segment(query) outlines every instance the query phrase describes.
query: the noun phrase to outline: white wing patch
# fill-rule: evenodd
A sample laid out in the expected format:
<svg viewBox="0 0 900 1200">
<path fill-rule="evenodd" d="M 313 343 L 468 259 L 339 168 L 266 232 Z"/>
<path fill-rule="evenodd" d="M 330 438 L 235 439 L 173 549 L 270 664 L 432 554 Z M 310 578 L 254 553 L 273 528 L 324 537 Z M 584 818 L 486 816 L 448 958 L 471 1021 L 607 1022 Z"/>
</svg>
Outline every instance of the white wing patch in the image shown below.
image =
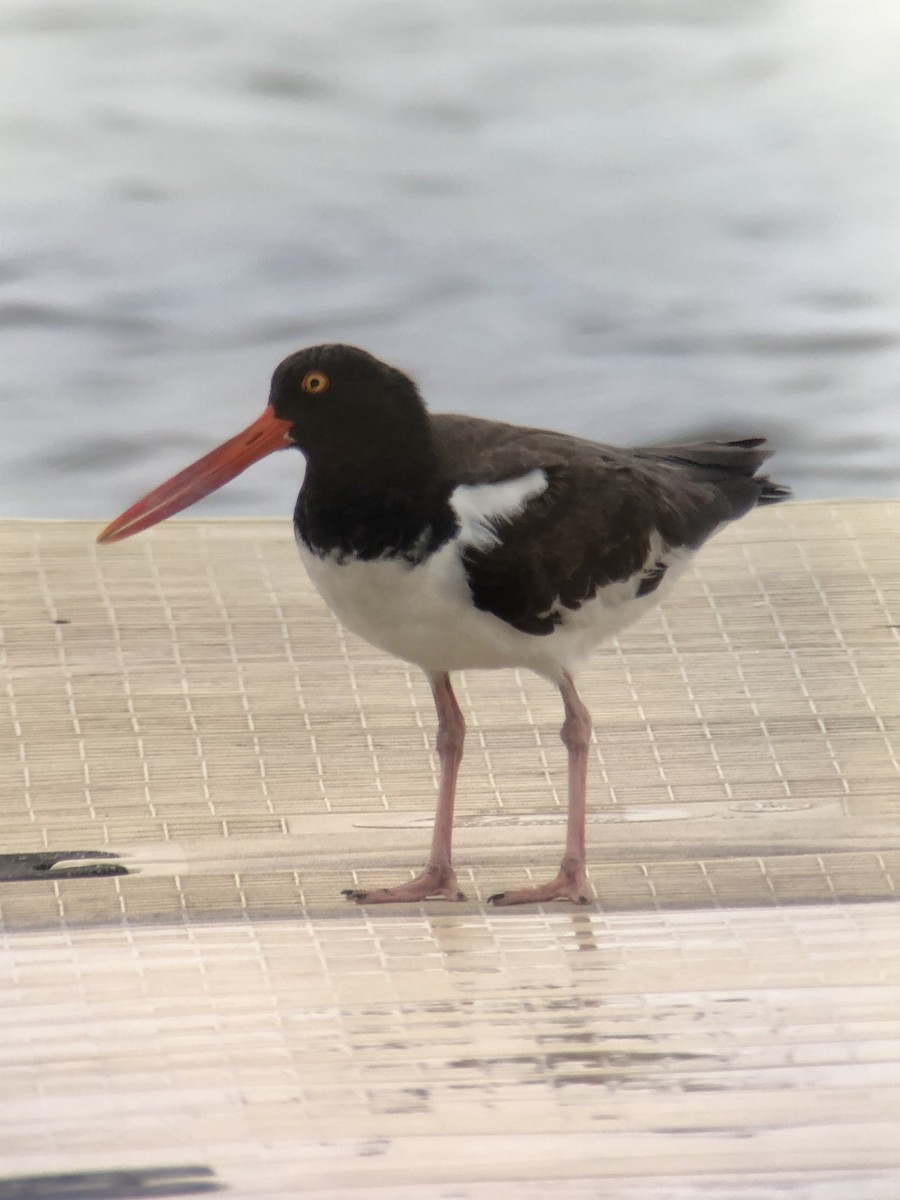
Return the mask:
<svg viewBox="0 0 900 1200">
<path fill-rule="evenodd" d="M 450 496 L 449 501 L 460 523 L 459 541 L 478 550 L 489 550 L 501 541 L 497 531 L 497 524 L 520 514 L 530 500 L 543 493 L 549 487 L 546 472 L 537 468 L 525 475 L 497 483 L 458 486 Z"/>
</svg>

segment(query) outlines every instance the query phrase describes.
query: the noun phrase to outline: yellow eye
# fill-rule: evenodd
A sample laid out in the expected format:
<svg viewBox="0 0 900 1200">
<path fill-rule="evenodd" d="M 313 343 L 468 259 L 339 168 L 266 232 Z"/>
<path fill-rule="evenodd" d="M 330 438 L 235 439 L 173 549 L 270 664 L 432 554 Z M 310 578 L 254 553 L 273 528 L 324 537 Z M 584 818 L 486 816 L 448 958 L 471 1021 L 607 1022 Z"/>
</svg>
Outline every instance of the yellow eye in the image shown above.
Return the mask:
<svg viewBox="0 0 900 1200">
<path fill-rule="evenodd" d="M 325 391 L 329 385 L 329 379 L 323 372 L 315 370 L 310 370 L 304 377 L 301 383 L 302 390 L 312 394 L 317 394 Z"/>
</svg>

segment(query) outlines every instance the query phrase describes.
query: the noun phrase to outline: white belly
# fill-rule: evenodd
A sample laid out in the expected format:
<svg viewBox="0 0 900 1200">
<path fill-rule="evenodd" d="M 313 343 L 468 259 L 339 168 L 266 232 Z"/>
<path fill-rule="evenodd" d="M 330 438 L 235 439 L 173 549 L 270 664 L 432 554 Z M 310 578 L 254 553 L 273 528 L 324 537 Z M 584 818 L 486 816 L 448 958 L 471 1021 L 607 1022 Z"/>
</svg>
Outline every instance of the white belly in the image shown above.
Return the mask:
<svg viewBox="0 0 900 1200">
<path fill-rule="evenodd" d="M 336 561 L 333 557 L 319 558 L 298 542 L 301 558 L 315 587 L 342 623 L 350 630 L 377 647 L 433 673 L 469 669 L 526 668 L 558 683 L 564 672 L 571 673 L 600 641 L 635 620 L 657 603 L 686 564 L 688 556 L 670 566 L 660 587 L 650 595 L 635 599 L 636 579 L 605 587 L 579 609 L 568 613 L 552 633 L 540 636 L 521 632 L 492 614 L 474 608 L 458 551 L 459 543 L 453 539 L 419 565 L 412 566 L 394 559 Z"/>
</svg>

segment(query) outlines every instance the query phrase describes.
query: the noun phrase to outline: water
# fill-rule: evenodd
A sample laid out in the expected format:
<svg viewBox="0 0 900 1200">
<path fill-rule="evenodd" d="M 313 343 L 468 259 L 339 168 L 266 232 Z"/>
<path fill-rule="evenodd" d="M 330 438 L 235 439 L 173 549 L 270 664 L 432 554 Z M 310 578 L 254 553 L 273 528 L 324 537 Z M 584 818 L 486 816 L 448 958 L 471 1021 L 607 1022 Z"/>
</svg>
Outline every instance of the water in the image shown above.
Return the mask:
<svg viewBox="0 0 900 1200">
<path fill-rule="evenodd" d="M 0 512 L 6 516 L 109 518 L 148 488 L 245 424 L 264 406 L 272 366 L 291 349 L 320 340 L 350 340 L 412 371 L 433 407 L 549 425 L 620 444 L 682 435 L 767 433 L 778 445 L 777 473 L 803 498 L 900 492 L 900 261 L 896 249 L 900 188 L 900 9 L 891 1 L 755 0 L 333 0 L 327 5 L 284 0 L 185 5 L 182 0 L 5 0 L 0 3 L 0 129 L 4 141 L 0 264 Z M 303 464 L 287 453 L 260 465 L 195 511 L 218 514 L 289 514 Z"/>
</svg>

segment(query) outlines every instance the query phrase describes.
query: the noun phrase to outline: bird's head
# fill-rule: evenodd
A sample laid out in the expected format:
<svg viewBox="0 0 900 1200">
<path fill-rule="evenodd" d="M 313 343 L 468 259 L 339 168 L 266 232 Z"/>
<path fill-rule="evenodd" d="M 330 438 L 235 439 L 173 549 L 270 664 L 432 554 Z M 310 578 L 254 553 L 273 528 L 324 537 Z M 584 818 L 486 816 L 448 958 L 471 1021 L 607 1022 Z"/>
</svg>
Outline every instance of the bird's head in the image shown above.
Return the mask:
<svg viewBox="0 0 900 1200">
<path fill-rule="evenodd" d="M 415 445 L 417 431 L 427 440 L 427 415 L 415 385 L 409 377 L 364 351 L 348 345 L 330 344 L 303 349 L 283 359 L 273 374 L 268 407 L 250 426 L 143 497 L 102 531 L 97 540 L 106 545 L 145 530 L 179 512 L 220 487 L 267 454 L 294 446 L 301 449 L 311 466 L 326 460 L 333 468 L 361 469 L 366 460 L 386 461 Z"/>
<path fill-rule="evenodd" d="M 409 377 L 363 350 L 347 345 L 333 344 L 317 346 L 298 351 L 282 361 L 273 373 L 269 402 L 272 416 L 288 423 L 287 440 L 301 449 L 309 457 L 325 451 L 334 454 L 350 453 L 362 447 L 385 446 L 423 419 L 424 407 L 415 385 Z"/>
</svg>

